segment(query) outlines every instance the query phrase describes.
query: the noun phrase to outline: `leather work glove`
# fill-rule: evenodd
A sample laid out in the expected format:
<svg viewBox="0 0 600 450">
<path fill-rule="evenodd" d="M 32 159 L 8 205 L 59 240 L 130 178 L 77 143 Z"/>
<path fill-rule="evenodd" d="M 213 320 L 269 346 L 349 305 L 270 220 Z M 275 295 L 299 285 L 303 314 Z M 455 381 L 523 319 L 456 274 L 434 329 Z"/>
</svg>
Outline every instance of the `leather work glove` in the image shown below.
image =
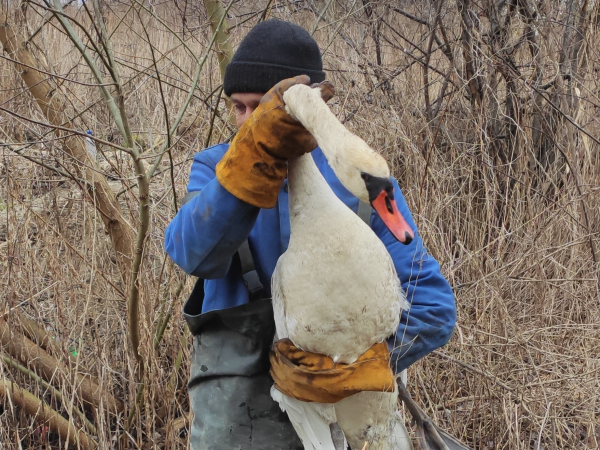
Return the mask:
<svg viewBox="0 0 600 450">
<path fill-rule="evenodd" d="M 374 345 L 362 355 L 352 364 L 334 363 L 332 358 L 322 354 L 303 351 L 297 347 L 288 339 L 282 339 L 274 343 L 270 356 L 271 367 L 270 372 L 276 387 L 280 392 L 302 401 L 325 403 L 335 403 L 347 397 L 363 391 L 392 392 L 395 386 L 394 377 L 390 364 L 389 350 L 385 341 Z"/>
<path fill-rule="evenodd" d="M 264 95 L 256 109 L 240 128 L 230 147 L 216 167 L 216 176 L 221 185 L 234 196 L 248 203 L 261 208 L 271 208 L 275 206 L 281 185 L 287 174 L 287 160 L 308 153 L 317 147 L 317 143 L 311 134 L 285 111 L 285 105 L 282 97 L 284 92 L 292 86 L 299 84 L 309 85 L 310 79 L 306 74 L 279 82 Z M 333 85 L 328 82 L 322 82 L 322 97 L 327 100 L 333 96 Z"/>
</svg>

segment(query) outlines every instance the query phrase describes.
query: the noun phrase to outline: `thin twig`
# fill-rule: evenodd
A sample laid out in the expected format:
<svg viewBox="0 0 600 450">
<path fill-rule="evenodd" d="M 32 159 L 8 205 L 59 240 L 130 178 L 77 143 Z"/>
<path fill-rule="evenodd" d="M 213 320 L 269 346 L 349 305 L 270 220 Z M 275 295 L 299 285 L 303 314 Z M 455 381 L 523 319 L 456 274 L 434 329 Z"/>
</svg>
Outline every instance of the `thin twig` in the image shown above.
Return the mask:
<svg viewBox="0 0 600 450">
<path fill-rule="evenodd" d="M 319 23 L 327 11 L 333 0 L 328 0 L 326 4 L 324 6 L 321 12 L 317 18 L 315 22 L 311 31 L 310 32 L 311 36 L 314 35 L 314 34 L 317 29 Z"/>
</svg>

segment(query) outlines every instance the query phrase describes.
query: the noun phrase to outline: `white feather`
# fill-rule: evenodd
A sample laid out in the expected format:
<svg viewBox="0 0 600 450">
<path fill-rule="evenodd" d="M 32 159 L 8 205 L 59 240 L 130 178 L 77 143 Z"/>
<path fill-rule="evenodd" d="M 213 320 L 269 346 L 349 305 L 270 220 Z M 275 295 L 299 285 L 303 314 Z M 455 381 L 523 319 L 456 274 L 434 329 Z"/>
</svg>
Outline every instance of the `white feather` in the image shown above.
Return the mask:
<svg viewBox="0 0 600 450">
<path fill-rule="evenodd" d="M 271 395 L 274 400 L 278 402 L 282 410 L 287 413 L 290 420 L 302 442 L 305 450 L 336 450 L 332 440 L 329 424 L 337 422 L 333 405 L 307 402 L 297 400 L 282 393 L 272 386 L 271 391 Z M 344 449 L 348 445 L 344 442 Z"/>
</svg>

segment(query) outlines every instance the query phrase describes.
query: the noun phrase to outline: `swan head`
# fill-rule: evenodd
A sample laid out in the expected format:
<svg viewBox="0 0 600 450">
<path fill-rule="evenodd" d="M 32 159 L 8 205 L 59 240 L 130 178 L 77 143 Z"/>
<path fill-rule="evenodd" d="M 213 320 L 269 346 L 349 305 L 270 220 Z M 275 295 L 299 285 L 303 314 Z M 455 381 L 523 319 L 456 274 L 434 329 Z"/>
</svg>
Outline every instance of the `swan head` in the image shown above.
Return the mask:
<svg viewBox="0 0 600 450">
<path fill-rule="evenodd" d="M 299 84 L 289 88 L 283 95 L 286 110 L 294 119 L 299 120 L 302 124 L 315 138 L 334 172 L 344 186 L 354 195 L 374 208 L 394 237 L 402 243 L 409 244 L 414 238 L 413 231 L 398 210 L 394 195 L 394 189 L 388 165 L 384 158 L 368 146 L 363 140 L 346 129 L 338 120 L 323 100 L 321 88 L 326 89 L 326 97 L 331 97 L 327 92 L 333 90 L 332 86 L 319 86 L 315 88 Z"/>
<path fill-rule="evenodd" d="M 354 195 L 362 201 L 372 206 L 395 238 L 402 243 L 408 245 L 414 238 L 414 233 L 398 209 L 394 194 L 394 187 L 387 162 L 383 157 L 372 149 L 360 138 L 348 132 L 345 136 L 337 142 L 343 145 L 338 146 L 335 156 L 328 160 L 332 168 L 344 186 Z M 327 157 L 327 151 L 323 149 Z"/>
</svg>

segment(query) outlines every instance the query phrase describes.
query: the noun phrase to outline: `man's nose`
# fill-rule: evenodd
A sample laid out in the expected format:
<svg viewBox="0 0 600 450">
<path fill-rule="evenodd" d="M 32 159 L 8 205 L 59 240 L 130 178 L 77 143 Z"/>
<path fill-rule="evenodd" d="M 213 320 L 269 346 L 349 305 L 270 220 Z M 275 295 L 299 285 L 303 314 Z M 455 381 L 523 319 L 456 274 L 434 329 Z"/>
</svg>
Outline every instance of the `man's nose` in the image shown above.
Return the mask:
<svg viewBox="0 0 600 450">
<path fill-rule="evenodd" d="M 246 110 L 246 119 L 250 117 L 250 116 L 254 111 L 257 108 L 251 107 L 247 107 Z"/>
</svg>

